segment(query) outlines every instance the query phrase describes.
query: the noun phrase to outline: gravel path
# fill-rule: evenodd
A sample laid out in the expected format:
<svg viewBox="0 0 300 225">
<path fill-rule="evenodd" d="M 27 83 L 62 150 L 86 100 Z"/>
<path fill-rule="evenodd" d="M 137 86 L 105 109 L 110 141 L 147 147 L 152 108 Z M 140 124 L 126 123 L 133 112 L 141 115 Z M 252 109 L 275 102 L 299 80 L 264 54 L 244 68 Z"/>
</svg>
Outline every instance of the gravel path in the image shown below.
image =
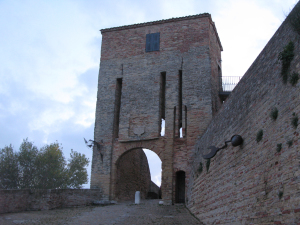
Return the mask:
<svg viewBox="0 0 300 225">
<path fill-rule="evenodd" d="M 197 219 L 181 204 L 169 206 L 159 205 L 157 200 L 143 200 L 140 205 L 136 205 L 131 202 L 124 202 L 113 205 L 105 206 L 94 206 L 75 208 L 60 209 L 44 211 L 35 211 L 4 214 L 0 214 L 0 225 L 13 225 L 17 224 L 26 225 L 32 225 L 36 224 L 41 225 L 45 224 L 46 225 L 96 225 L 145 225 L 149 224 L 174 225 L 181 225 L 188 224 L 186 225 L 203 224 Z"/>
</svg>

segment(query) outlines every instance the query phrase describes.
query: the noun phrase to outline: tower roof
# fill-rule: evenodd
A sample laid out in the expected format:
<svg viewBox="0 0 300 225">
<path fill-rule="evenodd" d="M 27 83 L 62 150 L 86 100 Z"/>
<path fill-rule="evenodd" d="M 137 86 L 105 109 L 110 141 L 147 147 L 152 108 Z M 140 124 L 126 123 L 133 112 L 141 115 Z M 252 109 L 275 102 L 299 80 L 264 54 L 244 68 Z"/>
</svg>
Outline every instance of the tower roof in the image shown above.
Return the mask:
<svg viewBox="0 0 300 225">
<path fill-rule="evenodd" d="M 219 45 L 220 45 L 221 51 L 223 51 L 223 50 L 218 34 L 214 23 L 211 18 L 211 14 L 207 13 L 201 13 L 203 14 L 189 15 L 191 16 L 178 17 L 167 19 L 160 20 L 142 23 L 121 26 L 109 28 L 102 29 L 100 30 L 102 34 L 108 32 L 123 30 L 128 29 L 132 29 L 140 27 L 155 25 L 173 22 L 196 19 L 200 18 L 207 17 L 209 18 L 212 25 L 215 31 Z"/>
</svg>

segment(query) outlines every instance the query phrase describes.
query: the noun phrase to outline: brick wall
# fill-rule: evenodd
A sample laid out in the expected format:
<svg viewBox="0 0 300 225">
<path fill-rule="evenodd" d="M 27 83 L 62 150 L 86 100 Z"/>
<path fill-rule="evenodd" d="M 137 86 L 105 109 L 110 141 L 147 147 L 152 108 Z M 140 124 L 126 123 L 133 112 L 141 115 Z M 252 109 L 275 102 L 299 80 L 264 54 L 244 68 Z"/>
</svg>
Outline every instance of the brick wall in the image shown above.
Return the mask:
<svg viewBox="0 0 300 225">
<path fill-rule="evenodd" d="M 295 87 L 288 83 L 284 84 L 281 77 L 281 64 L 277 56 L 291 40 L 295 45 L 295 56 L 291 64 L 291 70 L 300 73 L 300 54 L 299 35 L 292 30 L 288 23 L 284 22 L 248 70 L 218 113 L 214 118 L 206 131 L 198 141 L 194 149 L 194 156 L 191 162 L 191 176 L 189 181 L 187 195 L 187 206 L 204 224 L 300 224 L 300 159 L 299 132 L 300 126 L 295 128 L 290 124 L 294 113 L 300 117 L 300 81 Z M 206 172 L 206 163 L 201 154 L 208 154 L 208 147 L 212 145 L 219 147 L 223 146 L 225 140 L 229 140 L 234 133 L 242 136 L 244 140 L 243 146 L 233 148 L 231 144 L 226 148 L 218 152 L 216 156 L 211 159 L 209 171 Z M 270 116 L 270 112 L 275 106 L 278 110 L 278 117 L 274 122 Z M 256 137 L 259 130 L 263 130 L 263 139 L 257 143 Z M 278 144 L 283 144 L 280 153 L 276 150 Z M 198 172 L 201 161 L 203 168 L 202 173 Z M 294 141 L 289 148 L 288 144 L 290 140 Z"/>
<path fill-rule="evenodd" d="M 116 193 L 116 200 L 135 200 L 135 191 L 140 191 L 141 199 L 146 199 L 151 183 L 151 179 L 149 167 L 146 155 L 142 149 L 134 149 L 127 152 L 121 156 L 117 164 L 117 170 Z"/>
<path fill-rule="evenodd" d="M 186 171 L 187 181 L 189 177 L 188 170 L 189 166 L 188 162 L 198 136 L 204 132 L 217 108 L 220 107 L 217 94 L 218 83 L 216 69 L 221 56 L 220 52 L 222 48 L 215 28 L 209 13 L 197 15 L 101 30 L 102 36 L 101 56 L 98 87 L 94 140 L 99 142 L 103 139 L 103 149 L 104 154 L 103 162 L 98 151 L 94 149 L 92 164 L 91 183 L 91 188 L 101 188 L 106 196 L 114 200 L 116 191 L 117 171 L 116 164 L 119 158 L 127 151 L 137 148 L 147 148 L 155 152 L 160 158 L 162 162 L 162 197 L 165 203 L 170 204 L 175 200 L 175 172 L 181 170 Z M 165 136 L 160 136 L 161 118 L 160 92 L 161 84 L 161 73 L 166 74 L 165 101 Z M 146 34 L 160 32 L 160 51 L 145 52 Z M 119 137 L 114 136 L 116 116 L 117 88 L 117 79 L 122 79 L 122 88 L 119 123 Z M 180 118 L 181 113 L 184 133 L 184 138 L 179 138 Z M 180 71 L 182 71 L 182 101 L 180 101 L 179 91 L 180 81 Z M 139 135 L 133 131 L 138 128 L 144 132 Z"/>
<path fill-rule="evenodd" d="M 26 189 L 22 190 L 0 190 L 0 213 L 18 212 L 22 211 L 35 210 L 45 210 L 58 208 L 69 207 L 82 206 L 91 205 L 94 201 L 98 201 L 102 199 L 102 192 L 98 189 L 47 189 L 33 190 Z"/>
</svg>

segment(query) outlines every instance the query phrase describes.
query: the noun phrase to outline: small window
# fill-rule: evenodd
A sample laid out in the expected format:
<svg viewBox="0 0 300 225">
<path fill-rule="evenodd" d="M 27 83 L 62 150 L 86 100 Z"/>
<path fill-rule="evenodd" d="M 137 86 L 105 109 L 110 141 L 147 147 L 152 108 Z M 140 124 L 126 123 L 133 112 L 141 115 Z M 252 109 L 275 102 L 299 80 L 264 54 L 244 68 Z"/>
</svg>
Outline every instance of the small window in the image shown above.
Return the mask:
<svg viewBox="0 0 300 225">
<path fill-rule="evenodd" d="M 146 52 L 157 51 L 159 51 L 160 41 L 160 33 L 150 33 L 152 34 L 147 34 L 146 37 Z"/>
</svg>

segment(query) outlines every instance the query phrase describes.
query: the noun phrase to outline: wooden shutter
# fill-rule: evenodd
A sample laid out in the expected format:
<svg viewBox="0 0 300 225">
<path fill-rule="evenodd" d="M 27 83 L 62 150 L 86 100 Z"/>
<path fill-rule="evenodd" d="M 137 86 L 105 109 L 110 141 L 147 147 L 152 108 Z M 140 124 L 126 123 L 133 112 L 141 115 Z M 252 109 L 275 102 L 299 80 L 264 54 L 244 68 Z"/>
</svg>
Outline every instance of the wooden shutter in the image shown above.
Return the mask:
<svg viewBox="0 0 300 225">
<path fill-rule="evenodd" d="M 153 36 L 153 50 L 151 51 L 159 51 L 160 33 L 154 33 Z"/>
<path fill-rule="evenodd" d="M 150 52 L 151 50 L 151 34 L 147 34 L 146 37 L 146 52 Z"/>
<path fill-rule="evenodd" d="M 160 33 L 154 33 L 150 34 L 147 34 L 146 37 L 146 52 L 157 51 L 159 51 L 160 43 Z"/>
</svg>

